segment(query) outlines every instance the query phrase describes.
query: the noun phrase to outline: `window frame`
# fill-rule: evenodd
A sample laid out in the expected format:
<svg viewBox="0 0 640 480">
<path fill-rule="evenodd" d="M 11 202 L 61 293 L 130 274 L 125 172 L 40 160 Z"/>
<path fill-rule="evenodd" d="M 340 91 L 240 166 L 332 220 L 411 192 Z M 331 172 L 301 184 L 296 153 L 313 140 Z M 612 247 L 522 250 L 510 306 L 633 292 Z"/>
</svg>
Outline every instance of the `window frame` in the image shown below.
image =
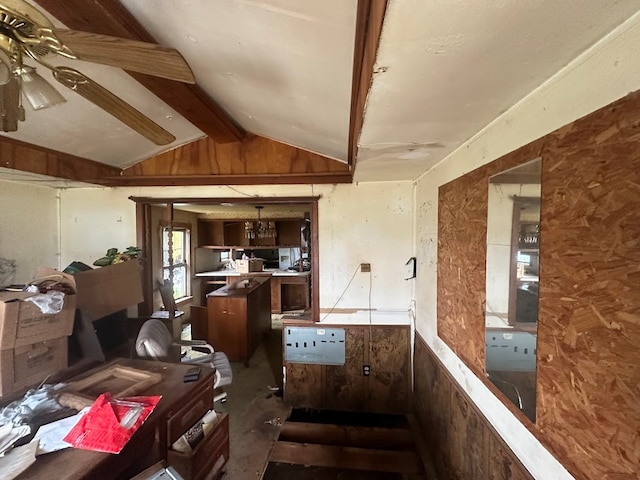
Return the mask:
<svg viewBox="0 0 640 480">
<path fill-rule="evenodd" d="M 166 222 L 160 222 L 161 271 L 163 280 L 169 278 L 169 271 L 172 267 L 174 271 L 179 270 L 184 270 L 185 285 L 183 294 L 176 295 L 174 284 L 174 300 L 178 302 L 183 299 L 191 297 L 191 281 L 190 276 L 191 266 L 192 230 L 190 224 L 174 222 L 172 227 Z M 168 251 L 168 243 L 165 245 L 165 232 L 180 232 L 184 235 L 183 240 L 183 261 L 177 263 L 172 261 L 173 266 L 171 267 L 165 263 L 165 251 Z"/>
</svg>

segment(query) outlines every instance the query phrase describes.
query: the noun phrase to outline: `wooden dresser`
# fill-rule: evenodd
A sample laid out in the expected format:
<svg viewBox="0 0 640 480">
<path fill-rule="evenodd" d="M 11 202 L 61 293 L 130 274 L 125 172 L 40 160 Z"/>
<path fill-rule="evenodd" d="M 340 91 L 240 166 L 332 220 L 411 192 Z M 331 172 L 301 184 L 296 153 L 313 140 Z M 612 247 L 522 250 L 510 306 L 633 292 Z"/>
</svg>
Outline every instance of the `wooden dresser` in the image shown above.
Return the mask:
<svg viewBox="0 0 640 480">
<path fill-rule="evenodd" d="M 225 353 L 231 361 L 242 361 L 248 366 L 251 356 L 262 340 L 264 334 L 271 329 L 271 301 L 270 276 L 256 276 L 233 283 L 207 294 L 208 341 L 215 349 Z"/>
</svg>

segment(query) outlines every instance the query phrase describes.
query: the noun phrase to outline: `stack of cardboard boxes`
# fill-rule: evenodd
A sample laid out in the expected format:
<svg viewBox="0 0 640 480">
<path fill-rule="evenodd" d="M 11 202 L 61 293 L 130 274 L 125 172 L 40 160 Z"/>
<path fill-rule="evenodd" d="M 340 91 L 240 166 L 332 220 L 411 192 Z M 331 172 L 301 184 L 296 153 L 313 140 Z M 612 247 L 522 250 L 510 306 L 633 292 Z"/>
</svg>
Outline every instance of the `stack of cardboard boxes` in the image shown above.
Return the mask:
<svg viewBox="0 0 640 480">
<path fill-rule="evenodd" d="M 67 367 L 67 337 L 72 334 L 76 305 L 75 282 L 73 277 L 54 270 L 40 269 L 37 278 L 55 278 L 68 285 L 73 293 L 64 295 L 63 309 L 57 313 L 44 314 L 36 304 L 24 300 L 38 294 L 23 292 L 0 292 L 0 396 L 41 382 L 49 376 Z"/>
<path fill-rule="evenodd" d="M 74 333 L 74 320 L 77 308 L 82 326 L 75 334 L 79 336 L 84 358 L 105 360 L 94 327 L 93 322 L 113 313 L 137 304 L 143 300 L 141 273 L 141 267 L 138 261 L 129 261 L 118 264 L 94 269 L 70 275 L 46 268 L 39 268 L 37 278 L 56 278 L 68 285 L 73 293 L 65 295 L 63 309 L 58 313 L 44 314 L 37 305 L 24 299 L 36 294 L 24 292 L 0 292 L 0 396 L 35 385 L 68 366 L 68 337 Z"/>
</svg>

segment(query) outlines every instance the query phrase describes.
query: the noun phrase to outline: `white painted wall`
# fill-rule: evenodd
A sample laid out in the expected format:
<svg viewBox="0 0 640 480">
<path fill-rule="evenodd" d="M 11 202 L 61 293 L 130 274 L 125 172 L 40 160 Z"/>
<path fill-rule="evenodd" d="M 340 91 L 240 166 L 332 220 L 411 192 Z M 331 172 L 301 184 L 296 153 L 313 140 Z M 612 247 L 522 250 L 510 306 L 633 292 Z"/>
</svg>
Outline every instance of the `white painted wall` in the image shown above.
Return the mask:
<svg viewBox="0 0 640 480">
<path fill-rule="evenodd" d="M 5 181 L 0 181 L 0 246 L 0 285 L 12 283 L 24 283 L 33 280 L 38 266 L 45 266 L 58 269 L 58 209 L 57 190 L 48 187 Z M 15 273 L 10 273 L 13 269 L 11 261 L 15 267 Z"/>
<path fill-rule="evenodd" d="M 225 187 L 82 188 L 62 191 L 62 231 L 61 254 L 63 263 L 78 260 L 90 264 L 110 247 L 124 248 L 135 243 L 135 204 L 127 197 L 132 196 L 158 197 L 185 196 L 199 197 L 276 196 L 321 196 L 319 204 L 320 309 L 328 311 L 320 314 L 323 321 L 335 323 L 363 323 L 369 321 L 369 297 L 372 323 L 409 323 L 408 309 L 412 298 L 412 283 L 405 280 L 405 263 L 413 250 L 413 184 L 409 181 L 352 185 L 308 185 Z M 359 264 L 371 263 L 371 274 L 359 272 Z M 327 313 L 334 306 L 335 312 Z"/>
<path fill-rule="evenodd" d="M 559 463 L 437 336 L 436 301 L 437 221 L 438 187 L 468 172 L 622 97 L 632 91 L 640 89 L 640 58 L 637 53 L 640 46 L 640 15 L 636 15 L 626 22 L 491 124 L 417 181 L 416 200 L 416 230 L 418 265 L 418 277 L 416 283 L 417 317 L 417 330 L 514 451 L 535 478 L 560 480 L 573 477 Z"/>
</svg>

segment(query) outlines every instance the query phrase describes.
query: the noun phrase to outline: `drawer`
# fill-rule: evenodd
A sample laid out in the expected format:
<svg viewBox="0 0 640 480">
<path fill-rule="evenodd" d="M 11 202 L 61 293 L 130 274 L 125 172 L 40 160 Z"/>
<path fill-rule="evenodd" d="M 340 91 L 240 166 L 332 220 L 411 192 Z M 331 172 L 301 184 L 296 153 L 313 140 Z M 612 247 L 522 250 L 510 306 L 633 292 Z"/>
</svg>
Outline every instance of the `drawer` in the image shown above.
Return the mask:
<svg viewBox="0 0 640 480">
<path fill-rule="evenodd" d="M 299 284 L 304 284 L 308 283 L 310 277 L 306 276 L 280 276 L 282 277 L 278 277 L 282 285 Z"/>
<path fill-rule="evenodd" d="M 229 460 L 229 442 L 227 441 L 219 446 L 218 450 L 215 451 L 210 460 L 202 471 L 198 474 L 194 480 L 214 480 L 220 478 L 225 470 L 225 466 Z"/>
<path fill-rule="evenodd" d="M 192 399 L 186 403 L 167 419 L 167 447 L 172 444 L 184 433 L 206 414 L 210 410 L 213 408 L 213 385 L 210 381 L 203 389 L 195 393 Z"/>
<path fill-rule="evenodd" d="M 217 473 L 211 471 L 222 456 L 225 459 L 218 463 L 219 471 L 226 464 L 229 458 L 229 420 L 227 414 L 218 414 L 218 421 L 215 427 L 215 430 L 198 443 L 192 453 L 185 453 L 179 452 L 169 449 L 167 452 L 167 458 L 168 464 L 174 467 L 185 480 L 190 480 L 203 479 L 208 477 L 215 478 Z"/>
</svg>

